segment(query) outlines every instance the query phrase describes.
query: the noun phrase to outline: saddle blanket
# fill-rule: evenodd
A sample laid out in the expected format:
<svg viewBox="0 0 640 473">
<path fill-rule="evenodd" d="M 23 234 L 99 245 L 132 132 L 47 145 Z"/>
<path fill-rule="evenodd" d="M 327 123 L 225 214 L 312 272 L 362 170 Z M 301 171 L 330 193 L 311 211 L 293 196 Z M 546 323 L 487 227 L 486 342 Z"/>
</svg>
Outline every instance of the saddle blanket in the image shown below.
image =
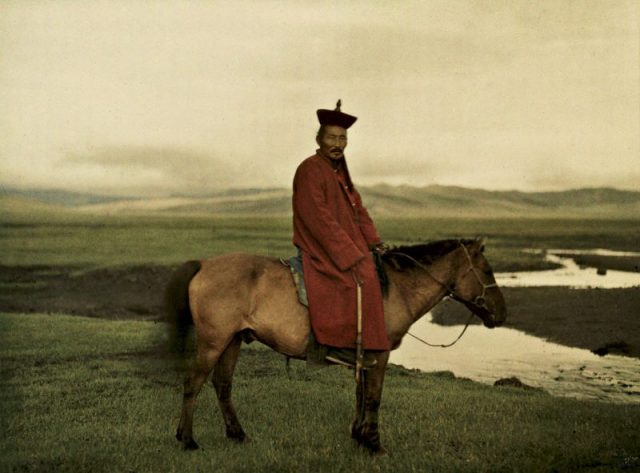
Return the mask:
<svg viewBox="0 0 640 473">
<path fill-rule="evenodd" d="M 306 289 L 304 282 L 304 279 L 302 263 L 302 256 L 299 250 L 297 257 L 296 255 L 288 259 L 280 258 L 281 263 L 289 267 L 296 287 L 299 302 L 306 307 L 309 307 Z"/>
</svg>

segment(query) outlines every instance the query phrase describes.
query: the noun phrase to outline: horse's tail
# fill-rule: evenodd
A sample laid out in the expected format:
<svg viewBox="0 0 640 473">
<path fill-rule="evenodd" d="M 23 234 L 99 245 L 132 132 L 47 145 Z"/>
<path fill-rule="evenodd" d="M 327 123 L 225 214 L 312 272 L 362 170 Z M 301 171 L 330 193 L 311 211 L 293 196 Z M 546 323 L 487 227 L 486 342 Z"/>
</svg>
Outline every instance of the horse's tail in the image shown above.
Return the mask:
<svg viewBox="0 0 640 473">
<path fill-rule="evenodd" d="M 177 356 L 181 356 L 185 355 L 187 338 L 190 328 L 193 324 L 192 314 L 189 304 L 188 290 L 190 282 L 202 267 L 200 261 L 192 260 L 181 265 L 173 274 L 165 290 L 164 306 L 169 330 L 169 348 L 171 352 Z"/>
</svg>

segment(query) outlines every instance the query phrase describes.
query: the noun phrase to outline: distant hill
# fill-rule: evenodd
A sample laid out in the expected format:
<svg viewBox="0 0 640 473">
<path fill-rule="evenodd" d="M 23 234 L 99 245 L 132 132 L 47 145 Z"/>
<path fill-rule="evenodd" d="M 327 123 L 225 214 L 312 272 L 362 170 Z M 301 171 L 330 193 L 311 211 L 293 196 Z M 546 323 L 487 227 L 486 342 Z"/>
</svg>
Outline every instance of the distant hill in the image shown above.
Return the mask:
<svg viewBox="0 0 640 473">
<path fill-rule="evenodd" d="M 65 207 L 69 207 L 119 201 L 126 198 L 119 196 L 107 196 L 88 193 L 83 193 L 52 189 L 48 190 L 32 189 L 16 189 L 8 187 L 0 187 L 0 198 L 10 197 L 33 201 L 42 202 L 51 205 L 60 205 Z"/>
<path fill-rule="evenodd" d="M 551 192 L 495 191 L 436 185 L 424 187 L 378 185 L 359 188 L 365 204 L 374 217 L 394 217 L 535 218 L 615 218 L 640 219 L 640 192 L 619 190 L 611 188 L 588 188 Z M 278 188 L 264 189 L 232 189 L 199 196 L 140 197 L 104 196 L 55 190 L 48 191 L 34 190 L 14 190 L 6 188 L 0 190 L 0 212 L 18 212 L 21 207 L 27 212 L 37 209 L 42 211 L 60 209 L 67 211 L 96 214 L 139 214 L 287 216 L 291 214 L 291 190 Z"/>
<path fill-rule="evenodd" d="M 18 217 L 26 215 L 42 217 L 49 215 L 56 215 L 68 212 L 66 208 L 61 206 L 23 197 L 0 194 L 0 217 Z"/>
<path fill-rule="evenodd" d="M 435 186 L 420 187 L 379 185 L 361 189 L 362 198 L 372 213 L 382 215 L 420 216 L 503 217 L 559 217 L 600 218 L 640 218 L 640 192 L 626 191 L 606 188 L 581 189 L 552 192 L 491 191 L 450 186 Z"/>
</svg>

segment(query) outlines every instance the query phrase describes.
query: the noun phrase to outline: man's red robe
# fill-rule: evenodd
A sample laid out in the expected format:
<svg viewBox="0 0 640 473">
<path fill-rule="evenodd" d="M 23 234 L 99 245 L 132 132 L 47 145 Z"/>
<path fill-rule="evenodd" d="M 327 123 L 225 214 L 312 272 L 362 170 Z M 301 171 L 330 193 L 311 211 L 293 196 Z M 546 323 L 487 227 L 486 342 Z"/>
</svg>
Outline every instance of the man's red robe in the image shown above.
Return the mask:
<svg viewBox="0 0 640 473">
<path fill-rule="evenodd" d="M 368 350 L 389 350 L 390 346 L 384 322 L 383 301 L 380 286 L 369 249 L 381 241 L 372 220 L 363 205 L 359 194 L 352 184 L 344 159 L 336 163 L 325 157 L 317 154 L 302 161 L 296 172 L 293 185 L 293 243 L 303 251 L 304 278 L 308 297 L 311 325 L 316 339 L 321 344 L 342 348 L 355 348 L 357 321 L 356 285 L 352 271 L 356 269 L 362 284 L 363 334 L 363 349 Z"/>
</svg>

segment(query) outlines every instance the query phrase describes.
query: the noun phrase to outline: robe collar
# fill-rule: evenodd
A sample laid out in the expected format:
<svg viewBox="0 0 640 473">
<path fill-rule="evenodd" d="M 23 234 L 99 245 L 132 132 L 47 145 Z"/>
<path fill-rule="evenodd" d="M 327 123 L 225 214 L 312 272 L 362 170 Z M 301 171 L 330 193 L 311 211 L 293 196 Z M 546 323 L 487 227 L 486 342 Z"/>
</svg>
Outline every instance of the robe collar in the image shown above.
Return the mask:
<svg viewBox="0 0 640 473">
<path fill-rule="evenodd" d="M 330 158 L 323 156 L 318 148 L 315 153 L 325 162 L 336 172 L 343 176 L 350 191 L 353 190 L 353 185 L 348 168 L 345 156 L 338 160 L 334 160 Z"/>
</svg>

